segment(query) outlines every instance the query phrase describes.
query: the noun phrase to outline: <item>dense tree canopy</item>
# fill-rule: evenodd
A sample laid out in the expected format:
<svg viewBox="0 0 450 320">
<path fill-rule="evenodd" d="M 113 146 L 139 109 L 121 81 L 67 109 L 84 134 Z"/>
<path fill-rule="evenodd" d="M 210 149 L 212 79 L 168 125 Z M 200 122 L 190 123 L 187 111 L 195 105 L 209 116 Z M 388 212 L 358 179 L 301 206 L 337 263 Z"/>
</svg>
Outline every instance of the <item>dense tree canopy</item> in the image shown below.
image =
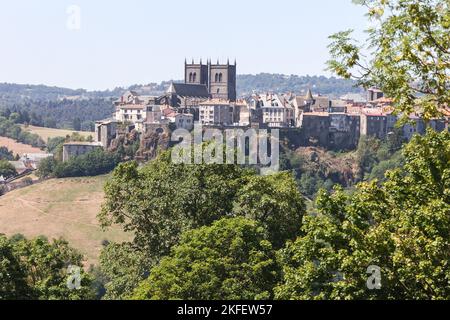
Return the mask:
<svg viewBox="0 0 450 320">
<path fill-rule="evenodd" d="M 3 176 L 3 178 L 7 179 L 12 177 L 16 175 L 17 174 L 16 170 L 12 164 L 11 164 L 6 160 L 0 160 L 0 176 Z"/>
<path fill-rule="evenodd" d="M 275 248 L 282 248 L 287 240 L 294 240 L 299 234 L 303 216 L 306 211 L 305 205 L 294 178 L 292 174 L 287 172 L 267 176 L 252 176 L 247 178 L 242 187 L 238 192 L 234 210 L 237 215 L 241 215 L 260 222 L 268 232 L 269 239 Z"/>
<path fill-rule="evenodd" d="M 100 262 L 101 266 L 100 271 L 106 280 L 104 284 L 106 291 L 103 299 L 117 300 L 127 298 L 139 284 L 143 280 L 148 276 L 152 264 L 145 252 L 137 248 L 130 243 L 117 244 L 113 243 L 105 247 L 102 251 L 100 257 Z"/>
<path fill-rule="evenodd" d="M 20 236 L 13 237 L 9 239 L 4 236 L 0 236 L 0 299 L 12 299 L 67 300 L 90 299 L 94 298 L 94 293 L 91 287 L 92 280 L 91 276 L 83 271 L 82 266 L 83 259 L 82 255 L 68 245 L 67 241 L 59 240 L 55 240 L 50 243 L 45 237 L 39 237 L 32 240 L 28 240 Z M 70 265 L 80 267 L 80 288 L 70 289 L 67 284 L 71 274 L 69 268 Z"/>
<path fill-rule="evenodd" d="M 282 248 L 287 239 L 292 240 L 299 235 L 302 219 L 306 210 L 303 199 L 293 176 L 289 173 L 282 173 L 264 177 L 257 176 L 254 170 L 235 165 L 188 165 L 171 163 L 170 152 L 166 152 L 141 168 L 134 162 L 124 163 L 118 166 L 105 186 L 106 200 L 99 217 L 105 227 L 117 223 L 123 225 L 125 230 L 133 232 L 135 237 L 133 243 L 120 246 L 111 246 L 106 249 L 105 257 L 113 254 L 119 257 L 132 256 L 131 261 L 138 257 L 141 264 L 152 266 L 170 253 L 172 248 L 179 243 L 181 234 L 190 230 L 208 226 L 225 217 L 244 217 L 255 220 L 267 235 L 269 241 L 274 243 L 274 248 Z M 129 287 L 144 275 L 145 268 L 132 275 L 126 270 L 137 267 L 121 258 L 116 259 L 114 264 L 108 264 L 106 257 L 102 262 L 102 267 L 111 279 L 106 285 L 112 293 L 107 296 L 122 298 L 131 293 Z"/>
<path fill-rule="evenodd" d="M 171 247 L 176 244 L 184 231 L 208 225 L 224 216 L 243 215 L 252 217 L 264 224 L 273 237 L 274 242 L 280 245 L 287 239 L 295 238 L 301 224 L 301 219 L 305 210 L 302 198 L 293 177 L 288 174 L 271 177 L 257 177 L 255 171 L 235 165 L 188 165 L 171 163 L 169 151 L 140 169 L 135 162 L 122 164 L 114 171 L 112 179 L 105 185 L 106 201 L 99 217 L 105 226 L 115 223 L 123 224 L 126 231 L 134 231 L 136 246 L 146 250 L 156 259 L 169 253 Z M 259 198 L 255 198 L 257 193 Z"/>
<path fill-rule="evenodd" d="M 257 222 L 240 217 L 241 218 L 224 218 L 208 226 L 199 229 L 186 232 L 178 245 L 173 248 L 172 253 L 151 270 L 150 276 L 137 289 L 133 297 L 137 299 L 171 299 L 204 300 L 269 299 L 273 297 L 272 288 L 278 280 L 279 272 L 274 252 L 263 227 L 259 226 Z"/>
<path fill-rule="evenodd" d="M 429 130 L 426 137 L 417 136 L 404 149 L 405 164 L 403 170 L 398 169 L 388 173 L 386 181 L 380 186 L 375 182 L 360 184 L 355 193 L 350 196 L 338 188 L 334 194 L 321 193 L 318 199 L 318 215 L 306 217 L 302 229 L 304 234 L 280 252 L 280 259 L 284 273 L 283 283 L 276 288 L 276 297 L 285 299 L 449 299 L 450 259 L 450 132 L 437 133 Z M 366 284 L 368 277 L 367 268 L 373 265 L 381 269 L 381 290 L 368 290 Z"/>
<path fill-rule="evenodd" d="M 1 146 L 0 149 L 0 160 L 4 160 L 11 161 L 14 159 L 14 155 L 13 155 L 12 151 L 8 150 L 8 148 L 4 146 Z"/>
</svg>

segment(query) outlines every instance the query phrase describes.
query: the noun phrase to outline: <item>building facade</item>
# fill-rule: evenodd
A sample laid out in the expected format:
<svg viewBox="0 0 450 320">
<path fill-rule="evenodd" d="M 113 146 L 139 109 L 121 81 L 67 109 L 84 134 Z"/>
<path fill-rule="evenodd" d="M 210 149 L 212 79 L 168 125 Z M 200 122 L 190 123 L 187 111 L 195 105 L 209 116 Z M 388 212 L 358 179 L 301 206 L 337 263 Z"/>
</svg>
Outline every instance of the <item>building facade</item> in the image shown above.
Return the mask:
<svg viewBox="0 0 450 320">
<path fill-rule="evenodd" d="M 185 84 L 206 86 L 210 96 L 214 99 L 220 99 L 232 101 L 236 101 L 237 96 L 236 85 L 237 67 L 236 62 L 230 65 L 229 61 L 225 64 L 220 64 L 218 60 L 216 64 L 212 64 L 209 59 L 205 66 L 201 61 L 197 64 L 193 61 L 189 64 L 185 61 Z"/>
<path fill-rule="evenodd" d="M 203 125 L 218 125 L 229 126 L 233 125 L 234 121 L 233 117 L 234 113 L 234 108 L 229 101 L 217 99 L 213 99 L 199 104 L 199 122 Z"/>
</svg>

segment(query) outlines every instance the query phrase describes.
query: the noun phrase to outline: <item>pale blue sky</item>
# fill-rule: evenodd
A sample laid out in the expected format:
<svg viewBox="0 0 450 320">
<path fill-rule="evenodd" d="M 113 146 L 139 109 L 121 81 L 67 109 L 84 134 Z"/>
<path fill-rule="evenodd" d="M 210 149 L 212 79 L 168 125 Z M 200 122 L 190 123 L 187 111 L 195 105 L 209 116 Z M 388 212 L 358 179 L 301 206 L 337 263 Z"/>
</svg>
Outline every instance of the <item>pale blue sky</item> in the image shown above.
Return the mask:
<svg viewBox="0 0 450 320">
<path fill-rule="evenodd" d="M 233 61 L 237 58 L 239 74 L 264 72 L 305 75 L 325 74 L 325 62 L 328 58 L 328 34 L 350 28 L 362 31 L 367 25 L 363 8 L 355 5 L 349 0 L 170 0 L 161 1 L 149 0 L 38 0 L 0 0 L 0 82 L 7 82 L 54 85 L 75 88 L 102 89 L 174 79 L 182 79 L 184 58 L 203 57 L 204 61 L 209 57 L 215 62 L 218 57 L 223 61 L 228 57 Z M 68 16 L 66 10 L 69 5 L 78 5 L 81 10 L 81 29 L 76 32 L 66 27 Z"/>
</svg>

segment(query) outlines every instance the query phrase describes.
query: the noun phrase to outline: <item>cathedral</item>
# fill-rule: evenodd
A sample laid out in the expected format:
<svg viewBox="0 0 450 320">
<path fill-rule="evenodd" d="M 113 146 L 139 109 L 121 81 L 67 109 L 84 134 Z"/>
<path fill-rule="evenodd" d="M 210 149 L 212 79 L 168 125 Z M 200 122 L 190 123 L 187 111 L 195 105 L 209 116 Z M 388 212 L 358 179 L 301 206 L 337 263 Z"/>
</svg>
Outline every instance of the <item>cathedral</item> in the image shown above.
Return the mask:
<svg viewBox="0 0 450 320">
<path fill-rule="evenodd" d="M 225 64 L 221 64 L 217 60 L 217 64 L 213 64 L 208 59 L 207 64 L 203 64 L 201 60 L 197 65 L 193 60 L 189 65 L 185 60 L 185 84 L 190 85 L 197 85 L 206 86 L 206 87 L 211 98 L 216 99 L 221 99 L 225 100 L 236 101 L 237 94 L 236 91 L 236 62 L 230 65 L 229 61 Z"/>
<path fill-rule="evenodd" d="M 236 62 L 230 64 L 228 60 L 226 64 L 221 64 L 217 60 L 217 64 L 213 64 L 208 59 L 207 64 L 203 64 L 201 59 L 198 64 L 194 62 L 190 63 L 185 62 L 184 75 L 184 82 L 172 82 L 165 95 L 158 98 L 158 104 L 166 104 L 176 108 L 190 108 L 198 106 L 198 104 L 206 101 L 210 99 L 231 101 L 229 102 L 235 102 L 237 98 L 236 81 Z"/>
</svg>

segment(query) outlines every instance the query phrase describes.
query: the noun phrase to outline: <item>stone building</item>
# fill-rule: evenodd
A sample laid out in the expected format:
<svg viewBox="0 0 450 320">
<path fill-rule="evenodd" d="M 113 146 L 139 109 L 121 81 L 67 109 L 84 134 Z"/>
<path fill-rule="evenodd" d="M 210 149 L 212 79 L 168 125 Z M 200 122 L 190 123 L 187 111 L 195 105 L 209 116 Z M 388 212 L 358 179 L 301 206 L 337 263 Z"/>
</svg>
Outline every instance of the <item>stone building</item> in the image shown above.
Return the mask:
<svg viewBox="0 0 450 320">
<path fill-rule="evenodd" d="M 166 104 L 172 107 L 177 108 L 190 108 L 198 106 L 198 104 L 207 100 L 210 99 L 211 96 L 206 85 L 201 84 L 183 83 L 171 83 L 166 93 L 165 97 L 162 97 L 161 104 Z"/>
<path fill-rule="evenodd" d="M 446 130 L 446 123 L 445 119 L 431 119 L 427 124 L 423 119 L 416 115 L 411 115 L 408 122 L 402 127 L 403 133 L 403 137 L 409 142 L 415 134 L 423 135 L 425 134 L 428 127 L 429 127 L 438 132 L 442 132 L 442 131 Z"/>
<path fill-rule="evenodd" d="M 117 121 L 113 119 L 108 120 L 98 121 L 95 124 L 95 134 L 96 142 L 100 143 L 104 148 L 108 148 L 112 140 L 116 138 L 117 132 Z"/>
<path fill-rule="evenodd" d="M 233 117 L 234 113 L 234 107 L 230 102 L 226 100 L 216 99 L 212 99 L 199 104 L 199 122 L 203 125 L 214 125 L 229 126 L 233 125 L 234 121 Z"/>
<path fill-rule="evenodd" d="M 188 64 L 185 60 L 185 85 L 197 85 L 206 86 L 208 92 L 211 98 L 225 100 L 236 101 L 237 95 L 236 84 L 237 68 L 236 61 L 234 64 L 230 64 L 228 60 L 226 64 L 220 64 L 218 60 L 216 64 L 212 64 L 210 60 L 208 60 L 205 66 L 200 59 L 200 61 L 197 65 L 193 60 L 191 64 Z"/>
<path fill-rule="evenodd" d="M 266 94 L 264 95 L 255 96 L 252 101 L 253 107 L 259 114 L 259 119 L 261 123 L 270 127 L 294 127 L 296 123 L 295 122 L 295 111 L 293 106 L 282 96 L 274 94 Z"/>
<path fill-rule="evenodd" d="M 360 135 L 375 137 L 379 139 L 383 139 L 387 136 L 388 132 L 388 126 L 387 115 L 383 113 L 380 109 L 365 109 L 360 116 L 361 120 L 360 121 L 361 125 L 360 126 Z"/>
<path fill-rule="evenodd" d="M 233 114 L 234 121 L 234 125 L 241 126 L 250 126 L 251 120 L 251 111 L 249 106 L 244 100 L 240 101 L 237 101 L 234 105 L 234 116 Z"/>
<path fill-rule="evenodd" d="M 374 87 L 367 89 L 367 102 L 369 102 L 369 103 L 384 97 L 384 93 L 382 91 L 375 87 Z"/>
</svg>

